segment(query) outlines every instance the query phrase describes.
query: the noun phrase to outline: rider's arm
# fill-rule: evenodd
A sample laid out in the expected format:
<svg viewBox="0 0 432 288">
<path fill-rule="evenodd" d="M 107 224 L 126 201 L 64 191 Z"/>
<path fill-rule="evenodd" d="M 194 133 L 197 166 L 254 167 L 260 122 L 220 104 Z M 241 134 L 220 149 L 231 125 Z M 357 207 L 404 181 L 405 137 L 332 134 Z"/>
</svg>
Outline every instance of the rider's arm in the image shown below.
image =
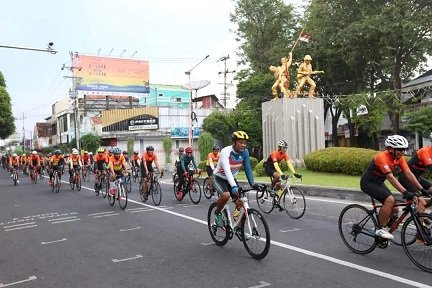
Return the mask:
<svg viewBox="0 0 432 288">
<path fill-rule="evenodd" d="M 248 149 L 245 149 L 243 153 L 244 160 L 243 163 L 244 168 L 246 176 L 248 180 L 248 184 L 252 187 L 254 185 L 254 181 L 253 174 L 251 166 L 249 153 Z"/>
<path fill-rule="evenodd" d="M 180 163 L 181 171 L 185 172 L 186 170 L 186 155 L 182 155 L 180 158 Z"/>
<path fill-rule="evenodd" d="M 229 159 L 231 150 L 227 149 L 222 149 L 218 165 L 219 166 L 223 169 L 223 173 L 225 174 L 226 179 L 230 185 L 232 187 L 237 186 L 237 183 L 235 181 L 232 173 Z"/>
<path fill-rule="evenodd" d="M 209 154 L 208 157 L 209 166 L 210 166 L 213 171 L 215 167 L 214 166 L 213 160 L 211 156 L 211 154 Z"/>
<path fill-rule="evenodd" d="M 294 174 L 296 173 L 294 168 L 291 162 L 292 161 L 289 161 L 288 155 L 289 154 L 285 153 L 286 155 L 285 160 L 290 171 Z"/>
<path fill-rule="evenodd" d="M 160 170 L 160 169 L 157 157 L 156 155 L 154 161 L 156 167 L 159 172 Z"/>
<path fill-rule="evenodd" d="M 391 184 L 394 188 L 396 188 L 399 192 L 404 193 L 402 192 L 406 191 L 405 187 L 401 185 L 399 181 L 397 179 L 393 174 L 394 173 L 389 173 L 385 175 L 387 179 Z"/>
</svg>

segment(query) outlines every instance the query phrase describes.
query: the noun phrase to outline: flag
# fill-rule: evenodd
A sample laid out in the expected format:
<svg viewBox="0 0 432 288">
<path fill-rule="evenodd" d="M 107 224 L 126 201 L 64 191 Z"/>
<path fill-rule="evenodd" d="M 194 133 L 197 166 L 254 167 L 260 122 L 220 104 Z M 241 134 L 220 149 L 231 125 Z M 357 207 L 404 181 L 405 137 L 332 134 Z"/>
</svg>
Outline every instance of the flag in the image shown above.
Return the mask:
<svg viewBox="0 0 432 288">
<path fill-rule="evenodd" d="M 302 35 L 300 35 L 298 40 L 304 42 L 308 43 L 310 39 L 311 36 L 307 34 L 303 33 L 300 34 Z"/>
</svg>

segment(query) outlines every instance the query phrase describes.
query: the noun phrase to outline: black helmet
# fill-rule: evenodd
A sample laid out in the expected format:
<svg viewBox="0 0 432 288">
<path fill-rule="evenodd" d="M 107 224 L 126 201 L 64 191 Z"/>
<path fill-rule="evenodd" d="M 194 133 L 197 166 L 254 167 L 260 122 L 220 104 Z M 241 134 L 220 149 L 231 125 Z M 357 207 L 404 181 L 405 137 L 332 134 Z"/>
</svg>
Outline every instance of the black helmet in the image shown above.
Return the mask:
<svg viewBox="0 0 432 288">
<path fill-rule="evenodd" d="M 146 151 L 154 151 L 154 147 L 152 146 L 147 146 L 146 149 Z"/>
<path fill-rule="evenodd" d="M 214 145 L 213 146 L 213 151 L 216 150 L 220 150 L 220 146 L 216 144 Z"/>
<path fill-rule="evenodd" d="M 184 153 L 184 148 L 182 147 L 180 147 L 179 150 L 180 153 Z"/>
</svg>

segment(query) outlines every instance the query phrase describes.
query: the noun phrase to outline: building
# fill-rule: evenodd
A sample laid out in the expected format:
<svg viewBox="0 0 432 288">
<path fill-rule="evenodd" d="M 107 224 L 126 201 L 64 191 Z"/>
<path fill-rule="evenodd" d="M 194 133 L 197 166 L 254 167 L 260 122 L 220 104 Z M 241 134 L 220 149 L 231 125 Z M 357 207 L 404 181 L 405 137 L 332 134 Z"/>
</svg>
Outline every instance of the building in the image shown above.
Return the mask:
<svg viewBox="0 0 432 288">
<path fill-rule="evenodd" d="M 51 136 L 52 132 L 52 127 L 51 123 L 47 122 L 43 122 L 45 123 L 36 123 L 34 128 L 33 139 L 33 149 L 37 150 L 41 150 L 42 148 L 49 147 L 50 145 Z"/>
</svg>

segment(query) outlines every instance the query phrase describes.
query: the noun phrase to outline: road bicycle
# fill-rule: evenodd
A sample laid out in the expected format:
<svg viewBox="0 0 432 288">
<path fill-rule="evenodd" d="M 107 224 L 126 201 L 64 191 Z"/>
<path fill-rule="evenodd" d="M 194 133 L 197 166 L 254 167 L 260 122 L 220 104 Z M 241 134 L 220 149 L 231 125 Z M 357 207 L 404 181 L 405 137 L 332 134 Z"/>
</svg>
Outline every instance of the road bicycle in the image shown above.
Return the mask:
<svg viewBox="0 0 432 288">
<path fill-rule="evenodd" d="M 16 168 L 13 168 L 12 173 L 12 179 L 15 187 L 17 185 L 18 181 L 18 172 Z"/>
<path fill-rule="evenodd" d="M 178 201 L 182 201 L 186 194 L 189 194 L 190 199 L 194 204 L 198 204 L 200 202 L 201 196 L 201 188 L 198 182 L 194 177 L 194 174 L 199 175 L 195 178 L 199 178 L 201 175 L 201 171 L 197 173 L 194 172 L 194 170 L 189 170 L 187 175 L 184 179 L 184 184 L 182 189 L 182 193 L 180 194 L 177 188 L 178 187 L 179 179 L 177 178 L 174 183 L 174 194 L 176 198 Z"/>
<path fill-rule="evenodd" d="M 33 184 L 37 184 L 39 174 L 38 176 L 38 173 L 36 167 L 31 167 L 30 176 L 30 178 Z"/>
<path fill-rule="evenodd" d="M 279 197 L 277 188 L 272 189 L 269 185 L 265 190 L 257 192 L 256 196 L 257 204 L 261 211 L 267 214 L 273 211 L 274 208 L 279 208 L 280 211 L 285 211 L 291 218 L 295 219 L 299 219 L 304 215 L 306 208 L 306 203 L 304 195 L 301 189 L 297 187 L 291 185 L 291 180 L 298 182 L 303 178 L 298 178 L 291 176 L 286 176 L 286 178 L 282 180 L 280 184 L 282 189 L 282 192 Z"/>
<path fill-rule="evenodd" d="M 423 270 L 428 272 L 432 272 L 432 261 L 430 257 L 432 252 L 432 214 L 426 213 L 419 213 L 416 209 L 416 202 L 412 200 L 407 202 L 397 202 L 394 207 L 404 207 L 401 215 L 397 218 L 393 218 L 388 224 L 389 230 L 396 238 L 392 240 L 388 240 L 375 235 L 375 231 L 378 229 L 379 217 L 379 209 L 383 205 L 376 205 L 372 197 L 372 209 L 368 209 L 362 205 L 356 204 L 351 204 L 344 208 L 340 214 L 338 222 L 339 233 L 346 246 L 355 253 L 360 254 L 366 254 L 371 252 L 377 247 L 382 248 L 386 248 L 390 241 L 398 245 L 402 245 L 404 251 L 410 260 L 417 266 Z M 402 228 L 399 235 L 394 233 L 403 222 Z"/>
<path fill-rule="evenodd" d="M 90 177 L 89 172 L 88 165 L 84 165 L 81 172 L 82 177 L 81 175 L 83 181 L 88 182 L 90 181 Z"/>
<path fill-rule="evenodd" d="M 213 186 L 211 180 L 212 182 L 211 176 L 208 176 L 204 179 L 203 184 L 203 193 L 206 199 L 211 199 L 213 195 L 216 195 L 216 192 Z"/>
<path fill-rule="evenodd" d="M 107 195 L 110 206 L 113 206 L 116 200 L 117 200 L 121 209 L 123 210 L 126 208 L 128 200 L 128 194 L 124 185 L 125 175 L 117 175 L 115 180 L 114 183 L 115 195 L 113 195 L 108 191 Z"/>
<path fill-rule="evenodd" d="M 94 187 L 95 191 L 97 197 L 101 192 L 104 199 L 106 196 L 106 183 L 107 181 L 106 176 L 106 172 L 104 173 L 100 171 L 95 172 L 99 174 L 97 176 L 98 180 L 98 184 L 95 183 Z"/>
<path fill-rule="evenodd" d="M 133 166 L 132 169 L 132 178 L 133 182 L 136 182 L 139 177 L 139 167 L 137 166 Z"/>
<path fill-rule="evenodd" d="M 158 179 L 163 177 L 163 171 L 157 171 L 153 172 L 149 172 L 147 179 L 149 179 L 148 184 L 147 182 L 148 192 L 147 196 L 142 190 L 140 185 L 140 196 L 142 201 L 145 202 L 147 201 L 148 195 L 152 195 L 152 200 L 155 206 L 159 206 L 161 202 L 162 196 L 162 192 L 160 184 Z M 160 175 L 159 177 L 157 176 Z"/>
<path fill-rule="evenodd" d="M 132 191 L 132 183 L 131 174 L 127 174 L 129 175 L 125 176 L 124 181 L 123 183 L 128 194 L 129 193 Z"/>
<path fill-rule="evenodd" d="M 39 180 L 42 180 L 44 178 L 45 174 L 45 168 L 42 166 L 41 165 L 39 176 Z"/>
<path fill-rule="evenodd" d="M 72 174 L 69 179 L 69 183 L 72 190 L 74 190 L 75 186 L 79 192 L 81 189 L 81 182 L 80 169 L 79 167 L 75 168 L 72 167 L 71 169 L 73 169 Z"/>
<path fill-rule="evenodd" d="M 51 191 L 54 192 L 58 193 L 60 192 L 61 182 L 59 172 L 58 170 L 54 170 L 53 173 L 53 177 L 51 183 Z"/>
<path fill-rule="evenodd" d="M 229 206 L 227 203 L 221 211 L 223 218 L 223 225 L 221 228 L 216 224 L 215 219 L 216 201 L 209 206 L 207 218 L 208 229 L 211 237 L 217 246 L 223 246 L 236 235 L 239 240 L 243 243 L 246 250 L 252 257 L 259 260 L 265 258 L 269 251 L 271 242 L 270 233 L 268 225 L 262 214 L 258 210 L 249 207 L 247 195 L 247 192 L 256 189 L 239 189 L 239 198 L 242 203 L 241 209 L 237 219 L 236 220 L 232 219 Z M 266 185 L 257 185 L 257 193 L 266 189 Z"/>
</svg>

